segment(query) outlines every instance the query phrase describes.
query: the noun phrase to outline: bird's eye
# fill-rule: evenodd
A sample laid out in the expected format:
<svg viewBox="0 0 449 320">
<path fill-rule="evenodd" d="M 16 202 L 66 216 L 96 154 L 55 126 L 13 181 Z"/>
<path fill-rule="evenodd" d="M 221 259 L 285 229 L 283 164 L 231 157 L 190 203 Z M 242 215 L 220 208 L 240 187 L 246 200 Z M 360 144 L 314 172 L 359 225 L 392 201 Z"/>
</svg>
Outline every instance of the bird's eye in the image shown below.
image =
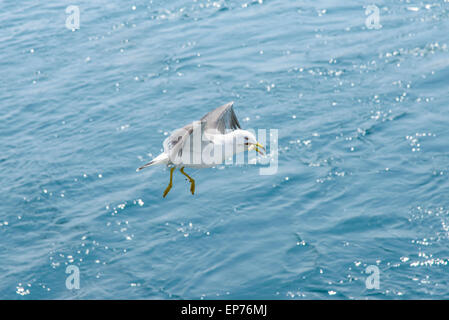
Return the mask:
<svg viewBox="0 0 449 320">
<path fill-rule="evenodd" d="M 245 141 L 248 141 L 250 139 L 248 137 L 244 137 Z"/>
</svg>

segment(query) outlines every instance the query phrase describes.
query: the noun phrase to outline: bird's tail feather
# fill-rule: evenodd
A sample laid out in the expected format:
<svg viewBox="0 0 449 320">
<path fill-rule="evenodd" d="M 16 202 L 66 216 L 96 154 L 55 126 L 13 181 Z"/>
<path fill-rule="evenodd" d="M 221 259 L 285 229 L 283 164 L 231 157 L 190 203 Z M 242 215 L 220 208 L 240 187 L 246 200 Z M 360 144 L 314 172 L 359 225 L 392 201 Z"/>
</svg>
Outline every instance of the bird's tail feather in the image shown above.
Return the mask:
<svg viewBox="0 0 449 320">
<path fill-rule="evenodd" d="M 137 172 L 147 167 L 158 164 L 168 163 L 168 156 L 164 153 L 161 154 L 146 164 L 142 166 L 135 170 L 137 171 Z"/>
</svg>

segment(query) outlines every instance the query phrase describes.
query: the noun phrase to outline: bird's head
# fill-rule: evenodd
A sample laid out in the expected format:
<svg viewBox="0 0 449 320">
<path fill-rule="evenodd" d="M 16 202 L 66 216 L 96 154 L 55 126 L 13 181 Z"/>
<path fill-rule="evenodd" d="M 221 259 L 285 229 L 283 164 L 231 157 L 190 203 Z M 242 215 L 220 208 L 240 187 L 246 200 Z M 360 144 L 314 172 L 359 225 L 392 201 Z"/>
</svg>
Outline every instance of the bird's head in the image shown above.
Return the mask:
<svg viewBox="0 0 449 320">
<path fill-rule="evenodd" d="M 238 147 L 242 147 L 243 145 L 243 150 L 248 151 L 254 150 L 262 155 L 264 155 L 265 149 L 261 144 L 257 142 L 256 138 L 253 133 L 250 132 L 245 130 L 235 130 L 234 132 L 236 139 Z"/>
</svg>

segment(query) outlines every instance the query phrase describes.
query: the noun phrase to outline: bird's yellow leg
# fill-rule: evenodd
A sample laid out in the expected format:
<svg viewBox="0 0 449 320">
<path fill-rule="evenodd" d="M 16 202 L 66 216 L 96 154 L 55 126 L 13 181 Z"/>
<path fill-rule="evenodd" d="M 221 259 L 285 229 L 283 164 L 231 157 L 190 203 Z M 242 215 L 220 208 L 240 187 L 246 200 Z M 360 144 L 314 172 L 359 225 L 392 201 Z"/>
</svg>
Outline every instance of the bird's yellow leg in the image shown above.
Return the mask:
<svg viewBox="0 0 449 320">
<path fill-rule="evenodd" d="M 186 176 L 189 179 L 191 186 L 190 190 L 192 194 L 193 195 L 195 191 L 195 180 L 188 175 L 188 174 L 184 172 L 184 168 L 183 166 L 180 170 L 182 174 Z"/>
<path fill-rule="evenodd" d="M 175 169 L 175 167 L 174 167 L 170 169 L 170 181 L 168 185 L 163 194 L 164 199 L 170 190 L 172 186 L 173 177 L 173 173 Z"/>
</svg>

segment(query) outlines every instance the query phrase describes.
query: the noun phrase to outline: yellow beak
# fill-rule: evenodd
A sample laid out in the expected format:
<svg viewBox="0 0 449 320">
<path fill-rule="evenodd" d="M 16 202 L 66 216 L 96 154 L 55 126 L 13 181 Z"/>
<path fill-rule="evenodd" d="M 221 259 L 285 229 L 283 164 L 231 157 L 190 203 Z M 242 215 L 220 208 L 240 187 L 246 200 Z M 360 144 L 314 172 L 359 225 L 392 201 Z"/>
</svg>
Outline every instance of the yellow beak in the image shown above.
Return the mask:
<svg viewBox="0 0 449 320">
<path fill-rule="evenodd" d="M 257 144 L 253 144 L 247 149 L 250 150 L 254 150 L 259 153 L 259 154 L 264 155 L 265 152 L 266 154 L 266 151 L 264 147 L 259 143 L 255 143 Z"/>
</svg>

